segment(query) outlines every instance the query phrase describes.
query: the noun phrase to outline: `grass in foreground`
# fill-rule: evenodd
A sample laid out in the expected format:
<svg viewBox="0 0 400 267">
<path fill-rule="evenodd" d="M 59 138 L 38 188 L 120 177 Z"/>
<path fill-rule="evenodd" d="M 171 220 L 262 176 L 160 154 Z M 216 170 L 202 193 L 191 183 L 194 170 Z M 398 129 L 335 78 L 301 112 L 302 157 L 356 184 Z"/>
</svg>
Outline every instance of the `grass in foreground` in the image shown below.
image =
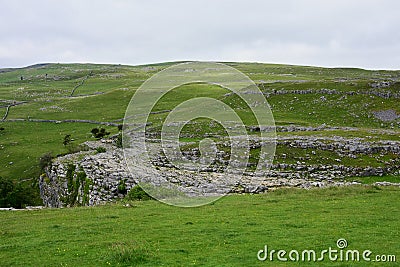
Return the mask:
<svg viewBox="0 0 400 267">
<path fill-rule="evenodd" d="M 235 195 L 226 197 L 210 205 L 197 208 L 180 208 L 168 206 L 154 201 L 130 202 L 130 208 L 121 203 L 96 207 L 33 211 L 0 212 L 1 223 L 0 230 L 0 265 L 7 266 L 202 266 L 399 266 L 394 263 L 377 264 L 362 262 L 357 263 L 341 262 L 332 263 L 327 260 L 315 263 L 305 262 L 301 263 L 259 262 L 256 255 L 266 244 L 271 249 L 299 250 L 312 249 L 320 251 L 329 247 L 336 248 L 336 241 L 340 238 L 345 238 L 348 242 L 348 249 L 371 250 L 374 254 L 394 254 L 400 257 L 400 211 L 398 207 L 400 188 L 388 187 L 363 187 L 336 188 L 313 190 L 281 189 L 271 193 L 259 195 Z"/>
</svg>

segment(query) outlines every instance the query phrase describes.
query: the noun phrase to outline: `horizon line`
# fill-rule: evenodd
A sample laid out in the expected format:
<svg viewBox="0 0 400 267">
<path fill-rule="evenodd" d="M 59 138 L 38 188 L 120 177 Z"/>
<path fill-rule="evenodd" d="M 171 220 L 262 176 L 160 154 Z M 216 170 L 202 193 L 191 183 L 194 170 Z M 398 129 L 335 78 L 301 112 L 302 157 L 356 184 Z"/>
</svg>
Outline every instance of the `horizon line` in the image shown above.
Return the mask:
<svg viewBox="0 0 400 267">
<path fill-rule="evenodd" d="M 316 65 L 310 64 L 288 63 L 269 62 L 253 61 L 227 61 L 205 60 L 174 60 L 170 61 L 161 61 L 149 63 L 139 63 L 135 64 L 129 63 L 122 63 L 102 62 L 98 62 L 78 61 L 74 62 L 70 61 L 62 62 L 41 62 L 18 66 L 4 67 L 0 67 L 0 70 L 23 69 L 29 68 L 42 65 L 59 64 L 78 64 L 101 65 L 115 65 L 136 67 L 166 64 L 176 64 L 188 62 L 216 62 L 226 64 L 238 63 L 241 64 L 254 64 L 277 65 L 281 65 L 303 67 L 310 67 L 332 69 L 357 69 L 369 71 L 400 71 L 400 69 L 388 68 L 370 68 L 361 66 L 337 65 Z"/>
</svg>

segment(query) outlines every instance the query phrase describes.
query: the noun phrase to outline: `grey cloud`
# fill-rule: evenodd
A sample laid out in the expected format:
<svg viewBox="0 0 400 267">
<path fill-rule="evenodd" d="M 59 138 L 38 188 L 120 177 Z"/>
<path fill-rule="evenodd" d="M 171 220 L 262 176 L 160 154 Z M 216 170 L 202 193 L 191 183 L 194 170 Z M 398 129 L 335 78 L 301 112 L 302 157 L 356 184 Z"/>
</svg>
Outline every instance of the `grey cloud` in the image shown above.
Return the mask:
<svg viewBox="0 0 400 267">
<path fill-rule="evenodd" d="M 251 1 L 203 0 L 182 1 L 174 0 L 158 1 L 154 0 L 80 1 L 60 1 L 44 0 L 34 1 L 12 0 L 0 1 L 0 67 L 21 66 L 39 62 L 91 62 L 136 64 L 175 60 L 208 60 L 229 61 L 233 60 L 300 64 L 328 66 L 354 66 L 368 68 L 390 68 L 399 69 L 400 61 L 398 54 L 400 43 L 400 36 L 396 33 L 400 23 L 400 19 L 397 12 L 400 8 L 400 2 L 393 0 L 372 1 L 374 0 L 335 1 L 331 0 L 322 1 L 310 0 L 297 1 L 293 0 L 273 1 L 249 0 Z"/>
</svg>

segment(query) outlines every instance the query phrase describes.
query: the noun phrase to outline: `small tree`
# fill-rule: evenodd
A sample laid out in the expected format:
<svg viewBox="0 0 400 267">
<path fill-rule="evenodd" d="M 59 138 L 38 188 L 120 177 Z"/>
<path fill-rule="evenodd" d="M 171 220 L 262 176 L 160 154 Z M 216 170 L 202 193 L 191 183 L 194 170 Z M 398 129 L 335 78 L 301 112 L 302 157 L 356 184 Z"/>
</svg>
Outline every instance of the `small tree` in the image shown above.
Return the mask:
<svg viewBox="0 0 400 267">
<path fill-rule="evenodd" d="M 94 137 L 99 133 L 99 129 L 97 128 L 93 128 L 91 131 L 91 132 Z"/>
<path fill-rule="evenodd" d="M 51 166 L 52 161 L 53 157 L 51 153 L 49 152 L 48 152 L 44 154 L 40 157 L 39 162 L 39 166 L 42 171 L 46 169 L 44 168 Z"/>
<path fill-rule="evenodd" d="M 106 136 L 110 135 L 110 132 L 108 132 L 103 128 L 101 128 L 99 134 L 101 139 L 102 138 Z"/>
<path fill-rule="evenodd" d="M 71 140 L 71 135 L 69 134 L 65 136 L 63 141 L 63 145 L 66 146 L 71 143 L 72 139 Z"/>
<path fill-rule="evenodd" d="M 106 136 L 110 135 L 110 132 L 108 132 L 103 128 L 97 129 L 99 128 L 93 128 L 91 131 L 92 135 L 97 139 L 100 139 L 105 137 Z"/>
</svg>

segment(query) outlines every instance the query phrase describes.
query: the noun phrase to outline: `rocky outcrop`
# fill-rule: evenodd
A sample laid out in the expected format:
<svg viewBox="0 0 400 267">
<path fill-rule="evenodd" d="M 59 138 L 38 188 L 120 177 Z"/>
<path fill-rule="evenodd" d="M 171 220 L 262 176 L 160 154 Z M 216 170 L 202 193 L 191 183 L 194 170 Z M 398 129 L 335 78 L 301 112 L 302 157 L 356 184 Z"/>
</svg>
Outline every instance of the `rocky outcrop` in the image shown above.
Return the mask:
<svg viewBox="0 0 400 267">
<path fill-rule="evenodd" d="M 45 206 L 52 207 L 61 207 L 71 205 L 94 205 L 110 201 L 118 198 L 122 198 L 136 183 L 126 168 L 123 157 L 122 149 L 117 148 L 111 144 L 96 142 L 86 142 L 85 144 L 89 146 L 91 150 L 68 155 L 55 159 L 44 175 L 43 173 L 39 180 L 40 192 Z M 105 148 L 105 152 L 100 153 L 96 150 L 104 151 L 104 149 L 100 150 L 99 147 Z"/>
<path fill-rule="evenodd" d="M 262 83 L 258 86 L 263 89 L 263 93 L 267 98 L 274 95 L 295 94 L 305 95 L 308 94 L 314 94 L 337 95 L 344 95 L 342 96 L 350 95 L 348 96 L 356 95 L 377 96 L 385 99 L 396 98 L 394 99 L 400 98 L 400 93 L 388 89 L 395 83 L 385 82 L 370 83 L 370 89 L 351 91 L 345 91 L 334 89 L 325 88 L 319 89 L 311 88 L 299 90 L 274 89 L 268 87 L 268 84 L 264 84 Z"/>
<path fill-rule="evenodd" d="M 375 117 L 376 118 L 382 121 L 388 122 L 393 121 L 399 118 L 400 118 L 400 114 L 396 114 L 398 113 L 394 110 L 390 110 L 392 109 L 388 110 L 374 111 L 373 113 Z"/>
<path fill-rule="evenodd" d="M 400 175 L 399 157 L 400 153 L 400 141 L 367 141 L 362 138 L 299 136 L 286 136 L 279 138 L 277 145 L 289 148 L 309 149 L 314 156 L 321 151 L 330 151 L 338 156 L 334 164 L 309 164 L 307 160 L 299 158 L 297 162 L 291 163 L 279 162 L 285 155 L 278 155 L 278 160 L 272 165 L 270 169 L 256 175 L 252 172 L 246 172 L 242 177 L 232 173 L 228 174 L 224 173 L 227 162 L 227 154 L 222 151 L 218 151 L 215 162 L 202 170 L 196 178 L 189 172 L 174 167 L 162 153 L 156 153 L 152 160 L 152 169 L 156 168 L 160 178 L 177 186 L 181 191 L 190 195 L 194 192 L 215 192 L 219 194 L 234 193 L 258 193 L 280 187 L 298 187 L 305 188 L 350 185 L 355 182 L 346 182 L 344 178 L 360 176 L 381 176 L 389 174 Z M 68 155 L 55 159 L 46 173 L 41 176 L 39 184 L 42 198 L 45 206 L 52 207 L 61 207 L 71 205 L 95 205 L 121 198 L 139 182 L 131 175 L 130 171 L 139 177 L 144 174 L 152 178 L 156 173 L 145 166 L 135 166 L 134 170 L 128 170 L 125 163 L 122 149 L 105 142 L 89 142 L 85 143 L 91 150 Z M 365 166 L 349 166 L 341 163 L 341 158 L 346 157 L 356 158 L 365 155 L 376 155 L 380 157 L 387 154 L 395 155 L 392 159 L 379 167 Z M 194 148 L 182 153 L 188 160 L 195 160 L 199 158 L 199 148 Z M 252 149 L 262 145 L 254 139 L 251 144 Z"/>
<path fill-rule="evenodd" d="M 379 141 L 366 141 L 362 138 L 345 138 L 337 136 L 333 137 L 325 137 L 303 136 L 290 137 L 283 137 L 278 140 L 278 144 L 282 144 L 291 147 L 296 147 L 304 149 L 308 148 L 315 149 L 333 151 L 339 155 L 348 155 L 353 156 L 356 154 L 366 154 L 387 153 L 391 153 L 400 154 L 400 142 L 398 141 L 383 140 Z"/>
</svg>

